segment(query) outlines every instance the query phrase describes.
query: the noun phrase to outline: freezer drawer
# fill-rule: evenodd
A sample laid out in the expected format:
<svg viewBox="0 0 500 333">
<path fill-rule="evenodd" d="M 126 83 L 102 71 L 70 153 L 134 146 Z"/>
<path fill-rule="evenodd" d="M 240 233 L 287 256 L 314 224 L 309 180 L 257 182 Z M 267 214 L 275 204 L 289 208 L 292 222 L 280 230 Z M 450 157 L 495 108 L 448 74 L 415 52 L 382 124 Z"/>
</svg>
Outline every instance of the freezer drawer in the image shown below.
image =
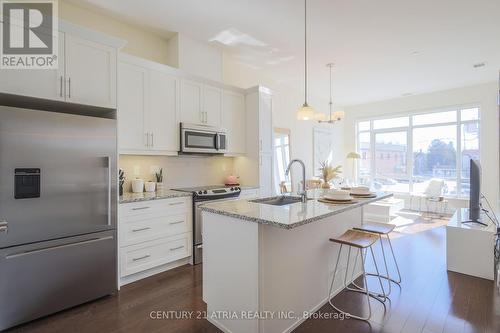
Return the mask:
<svg viewBox="0 0 500 333">
<path fill-rule="evenodd" d="M 92 234 L 0 250 L 0 330 L 4 329 L 98 298 L 115 292 L 117 288 L 116 271 L 116 239 L 115 230 Z"/>
</svg>

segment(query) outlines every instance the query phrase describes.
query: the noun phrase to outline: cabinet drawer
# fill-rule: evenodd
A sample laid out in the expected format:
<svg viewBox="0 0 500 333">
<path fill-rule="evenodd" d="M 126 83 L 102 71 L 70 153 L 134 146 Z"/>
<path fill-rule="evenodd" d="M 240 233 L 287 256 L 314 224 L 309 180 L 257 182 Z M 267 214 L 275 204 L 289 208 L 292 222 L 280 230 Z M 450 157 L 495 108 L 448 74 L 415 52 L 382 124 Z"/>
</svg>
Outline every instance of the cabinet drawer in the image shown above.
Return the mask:
<svg viewBox="0 0 500 333">
<path fill-rule="evenodd" d="M 121 275 L 122 277 L 156 267 L 157 266 L 191 256 L 191 233 L 188 233 L 168 238 L 159 239 L 149 242 L 130 246 L 120 249 L 120 257 Z"/>
<path fill-rule="evenodd" d="M 121 204 L 120 207 L 120 217 L 126 217 L 141 216 L 143 219 L 145 216 L 150 214 L 156 216 L 165 216 L 174 215 L 186 212 L 191 208 L 190 206 L 191 198 L 187 197 L 178 197 L 180 198 L 164 199 L 138 202 Z"/>
<path fill-rule="evenodd" d="M 144 220 L 121 223 L 119 228 L 120 232 L 120 246 L 123 247 L 151 240 L 185 233 L 191 230 L 191 222 L 186 213 L 183 214 L 149 218 Z"/>
</svg>

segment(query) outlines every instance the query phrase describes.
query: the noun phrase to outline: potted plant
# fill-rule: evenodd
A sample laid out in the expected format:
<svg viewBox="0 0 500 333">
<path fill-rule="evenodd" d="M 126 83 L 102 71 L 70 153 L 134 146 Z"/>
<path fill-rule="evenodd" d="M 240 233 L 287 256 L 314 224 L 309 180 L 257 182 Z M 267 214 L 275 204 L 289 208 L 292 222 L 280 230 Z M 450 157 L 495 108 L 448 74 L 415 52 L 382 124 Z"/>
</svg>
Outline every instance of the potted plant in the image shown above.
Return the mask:
<svg viewBox="0 0 500 333">
<path fill-rule="evenodd" d="M 161 191 L 164 189 L 163 178 L 163 170 L 161 167 L 158 172 L 155 172 L 156 185 L 156 189 L 157 191 Z"/>
<path fill-rule="evenodd" d="M 320 163 L 321 167 L 319 169 L 321 172 L 321 178 L 323 181 L 322 188 L 327 189 L 331 188 L 330 187 L 330 183 L 329 182 L 333 179 L 337 177 L 337 176 L 341 171 L 341 166 L 339 165 L 335 167 L 332 166 L 329 161 L 325 161 Z"/>
</svg>

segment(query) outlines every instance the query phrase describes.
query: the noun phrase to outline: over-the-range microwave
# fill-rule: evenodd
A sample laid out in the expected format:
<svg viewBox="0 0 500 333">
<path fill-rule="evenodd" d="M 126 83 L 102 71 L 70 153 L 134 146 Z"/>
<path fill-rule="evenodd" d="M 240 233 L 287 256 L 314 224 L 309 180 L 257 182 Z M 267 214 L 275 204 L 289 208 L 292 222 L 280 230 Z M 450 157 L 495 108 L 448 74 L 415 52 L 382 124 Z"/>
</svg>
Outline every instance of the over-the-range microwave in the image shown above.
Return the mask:
<svg viewBox="0 0 500 333">
<path fill-rule="evenodd" d="M 187 154 L 223 154 L 227 152 L 227 147 L 228 143 L 226 130 L 220 128 L 204 125 L 181 123 L 180 126 L 180 153 Z"/>
</svg>

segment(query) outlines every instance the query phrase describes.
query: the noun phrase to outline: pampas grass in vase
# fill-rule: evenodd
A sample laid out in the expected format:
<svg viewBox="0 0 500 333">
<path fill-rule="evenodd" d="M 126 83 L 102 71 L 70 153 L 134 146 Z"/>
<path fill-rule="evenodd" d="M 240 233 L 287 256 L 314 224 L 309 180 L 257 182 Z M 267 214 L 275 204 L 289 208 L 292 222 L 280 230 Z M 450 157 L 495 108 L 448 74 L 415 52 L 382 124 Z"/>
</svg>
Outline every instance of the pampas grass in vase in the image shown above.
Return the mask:
<svg viewBox="0 0 500 333">
<path fill-rule="evenodd" d="M 321 171 L 321 177 L 323 181 L 322 188 L 327 189 L 331 188 L 330 187 L 330 181 L 338 176 L 339 173 L 341 173 L 341 166 L 339 165 L 335 167 L 332 166 L 329 161 L 325 161 L 320 163 L 321 168 L 320 166 L 319 170 Z"/>
</svg>

